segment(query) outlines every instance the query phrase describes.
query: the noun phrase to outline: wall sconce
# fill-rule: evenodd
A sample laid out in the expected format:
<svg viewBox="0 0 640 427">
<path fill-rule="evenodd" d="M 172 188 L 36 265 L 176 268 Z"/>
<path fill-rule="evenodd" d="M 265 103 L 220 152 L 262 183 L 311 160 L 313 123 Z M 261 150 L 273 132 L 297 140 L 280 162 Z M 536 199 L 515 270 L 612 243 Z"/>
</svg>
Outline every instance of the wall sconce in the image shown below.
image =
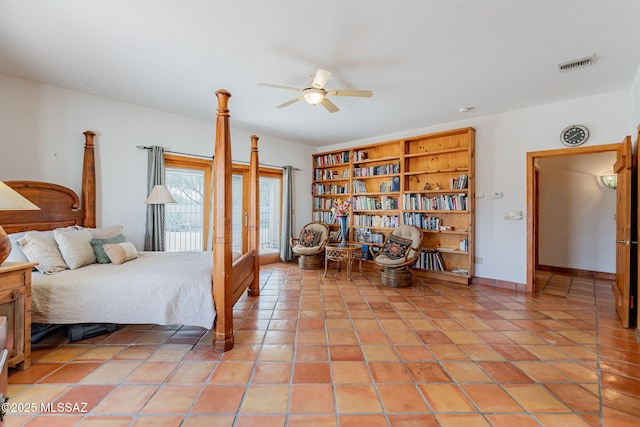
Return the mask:
<svg viewBox="0 0 640 427">
<path fill-rule="evenodd" d="M 612 189 L 616 189 L 617 187 L 617 175 L 613 174 L 609 174 L 611 175 L 606 175 L 600 176 L 600 179 L 603 185 L 607 187 Z"/>
</svg>

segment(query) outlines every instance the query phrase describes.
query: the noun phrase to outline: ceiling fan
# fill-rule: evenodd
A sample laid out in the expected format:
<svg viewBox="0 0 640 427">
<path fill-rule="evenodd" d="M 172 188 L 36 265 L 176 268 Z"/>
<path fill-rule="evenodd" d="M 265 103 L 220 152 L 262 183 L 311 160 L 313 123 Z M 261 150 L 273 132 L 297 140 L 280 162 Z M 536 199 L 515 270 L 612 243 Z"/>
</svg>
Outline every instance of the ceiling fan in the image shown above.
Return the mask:
<svg viewBox="0 0 640 427">
<path fill-rule="evenodd" d="M 318 69 L 310 78 L 309 83 L 303 88 L 298 88 L 289 86 L 265 83 L 260 83 L 259 85 L 296 91 L 301 93 L 301 95 L 277 106 L 277 108 L 282 108 L 299 101 L 304 100 L 308 103 L 314 106 L 320 104 L 324 107 L 332 114 L 340 110 L 333 102 L 328 99 L 328 96 L 342 96 L 365 97 L 371 97 L 374 93 L 370 90 L 326 90 L 325 86 L 331 75 L 329 71 L 322 69 Z"/>
</svg>

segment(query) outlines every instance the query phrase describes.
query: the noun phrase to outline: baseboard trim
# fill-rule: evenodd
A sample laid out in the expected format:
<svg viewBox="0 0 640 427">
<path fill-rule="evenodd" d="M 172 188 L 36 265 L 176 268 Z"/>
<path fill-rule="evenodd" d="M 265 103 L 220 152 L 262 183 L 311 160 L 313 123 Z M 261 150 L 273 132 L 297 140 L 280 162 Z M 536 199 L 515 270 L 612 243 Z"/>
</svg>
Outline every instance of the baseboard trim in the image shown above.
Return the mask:
<svg viewBox="0 0 640 427">
<path fill-rule="evenodd" d="M 485 278 L 474 276 L 472 279 L 472 284 L 475 285 L 487 286 L 500 289 L 517 291 L 518 292 L 526 292 L 526 284 L 489 278 Z"/>
<path fill-rule="evenodd" d="M 598 279 L 609 280 L 615 280 L 615 273 L 601 272 L 589 270 L 576 269 L 570 268 L 553 266 L 545 265 L 538 265 L 537 269 L 542 271 L 546 271 L 577 276 L 590 277 Z"/>
</svg>

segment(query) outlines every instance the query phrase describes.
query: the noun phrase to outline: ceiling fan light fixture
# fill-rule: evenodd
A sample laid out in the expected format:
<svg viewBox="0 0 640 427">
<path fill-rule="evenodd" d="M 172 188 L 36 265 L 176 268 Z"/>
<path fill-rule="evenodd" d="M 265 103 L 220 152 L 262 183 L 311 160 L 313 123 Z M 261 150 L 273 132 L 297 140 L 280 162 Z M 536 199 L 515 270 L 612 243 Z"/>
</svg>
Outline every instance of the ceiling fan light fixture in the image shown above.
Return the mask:
<svg viewBox="0 0 640 427">
<path fill-rule="evenodd" d="M 321 103 L 325 96 L 325 91 L 321 89 L 308 88 L 304 90 L 303 96 L 306 102 L 312 105 L 316 105 Z"/>
</svg>

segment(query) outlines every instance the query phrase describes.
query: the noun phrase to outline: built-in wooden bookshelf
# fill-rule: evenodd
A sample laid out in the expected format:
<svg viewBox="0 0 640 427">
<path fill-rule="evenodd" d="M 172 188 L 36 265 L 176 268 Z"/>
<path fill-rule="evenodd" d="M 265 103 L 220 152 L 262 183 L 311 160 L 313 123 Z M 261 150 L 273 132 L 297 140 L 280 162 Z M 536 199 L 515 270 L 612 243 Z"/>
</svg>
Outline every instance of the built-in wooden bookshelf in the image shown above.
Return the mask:
<svg viewBox="0 0 640 427">
<path fill-rule="evenodd" d="M 312 213 L 314 221 L 322 221 L 332 225 L 331 239 L 339 240 L 339 227 L 331 211 L 334 201 L 351 200 L 352 206 L 349 229 L 349 241 L 382 243 L 384 236 L 400 224 L 411 224 L 423 229 L 423 246 L 427 249 L 413 270 L 428 277 L 468 284 L 473 276 L 474 244 L 474 156 L 475 130 L 471 128 L 459 129 L 312 155 L 313 182 L 312 187 Z"/>
</svg>

